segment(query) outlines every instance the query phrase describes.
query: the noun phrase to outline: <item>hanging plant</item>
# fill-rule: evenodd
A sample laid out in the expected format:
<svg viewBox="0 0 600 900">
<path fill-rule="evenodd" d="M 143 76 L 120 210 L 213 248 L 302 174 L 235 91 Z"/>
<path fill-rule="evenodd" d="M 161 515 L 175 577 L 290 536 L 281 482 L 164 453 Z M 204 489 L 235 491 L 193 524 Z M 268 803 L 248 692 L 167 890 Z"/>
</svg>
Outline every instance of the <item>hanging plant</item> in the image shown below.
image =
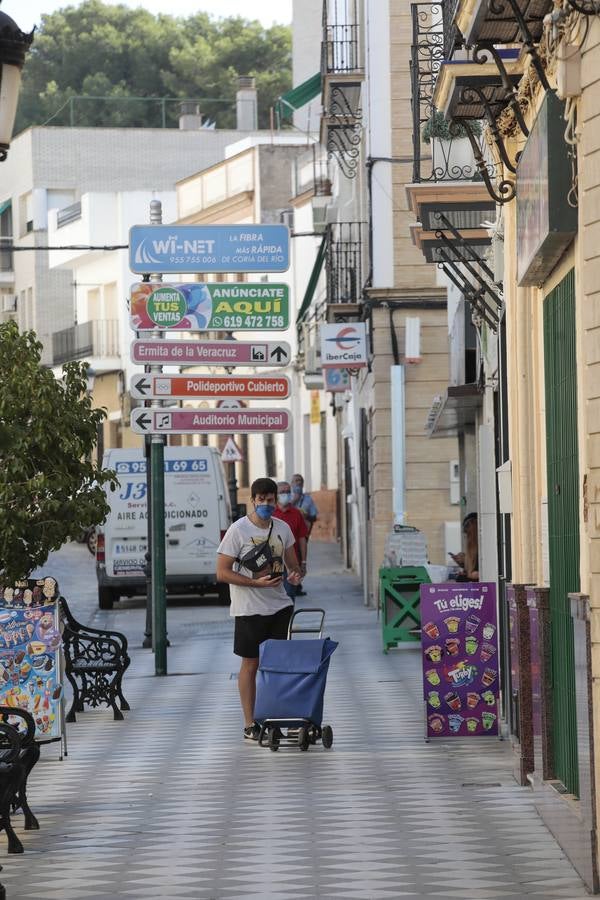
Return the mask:
<svg viewBox="0 0 600 900">
<path fill-rule="evenodd" d="M 467 132 L 463 125 L 459 122 L 455 123 L 451 130 L 451 125 L 440 110 L 435 110 L 432 116 L 424 125 L 422 135 L 423 142 L 429 146 L 432 138 L 437 138 L 443 140 L 449 141 L 453 139 L 467 137 Z M 470 120 L 470 127 L 472 132 L 475 136 L 479 136 L 482 131 L 481 123 L 477 120 Z"/>
</svg>

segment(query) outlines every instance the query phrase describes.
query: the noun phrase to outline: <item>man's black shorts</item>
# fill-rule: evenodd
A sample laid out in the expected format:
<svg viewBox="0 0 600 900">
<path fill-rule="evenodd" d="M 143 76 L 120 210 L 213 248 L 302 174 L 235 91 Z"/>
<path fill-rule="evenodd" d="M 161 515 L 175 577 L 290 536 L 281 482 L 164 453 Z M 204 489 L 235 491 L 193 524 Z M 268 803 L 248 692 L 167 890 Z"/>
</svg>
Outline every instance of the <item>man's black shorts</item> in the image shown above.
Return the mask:
<svg viewBox="0 0 600 900">
<path fill-rule="evenodd" d="M 246 658 L 259 658 L 259 646 L 265 639 L 286 639 L 289 622 L 294 608 L 291 604 L 271 615 L 251 615 L 235 617 L 234 644 L 234 654 Z"/>
</svg>

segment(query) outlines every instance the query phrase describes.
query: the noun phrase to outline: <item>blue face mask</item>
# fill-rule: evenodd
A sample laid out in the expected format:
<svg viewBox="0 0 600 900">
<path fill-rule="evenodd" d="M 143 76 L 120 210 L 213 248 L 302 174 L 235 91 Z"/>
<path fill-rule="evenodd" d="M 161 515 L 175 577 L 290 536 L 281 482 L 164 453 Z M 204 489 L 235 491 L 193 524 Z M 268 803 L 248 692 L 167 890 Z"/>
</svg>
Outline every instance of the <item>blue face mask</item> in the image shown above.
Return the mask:
<svg viewBox="0 0 600 900">
<path fill-rule="evenodd" d="M 289 505 L 291 501 L 291 494 L 286 492 L 287 493 L 283 493 L 279 494 L 279 502 L 284 506 Z"/>
<path fill-rule="evenodd" d="M 295 495 L 300 495 L 302 492 L 302 486 L 297 484 L 293 485 L 292 490 Z"/>
<path fill-rule="evenodd" d="M 255 507 L 255 511 L 260 519 L 267 520 L 271 517 L 275 510 L 275 506 L 268 504 L 260 504 Z"/>
</svg>

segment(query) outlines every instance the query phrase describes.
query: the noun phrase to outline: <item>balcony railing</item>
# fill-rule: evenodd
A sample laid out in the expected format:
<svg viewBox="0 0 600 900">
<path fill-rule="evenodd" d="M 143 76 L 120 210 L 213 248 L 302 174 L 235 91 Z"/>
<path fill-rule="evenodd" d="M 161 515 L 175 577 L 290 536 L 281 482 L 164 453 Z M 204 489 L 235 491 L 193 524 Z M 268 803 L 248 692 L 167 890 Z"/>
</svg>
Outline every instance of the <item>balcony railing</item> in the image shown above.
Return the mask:
<svg viewBox="0 0 600 900">
<path fill-rule="evenodd" d="M 327 228 L 326 278 L 327 282 L 327 303 L 357 303 L 361 302 L 363 283 L 363 236 L 364 222 L 344 222 L 331 224 Z"/>
<path fill-rule="evenodd" d="M 80 200 L 58 211 L 57 216 L 57 228 L 60 228 L 80 218 L 82 214 L 81 204 Z"/>
<path fill-rule="evenodd" d="M 325 0 L 323 7 L 323 26 L 322 59 L 321 71 L 324 76 L 330 74 L 350 74 L 362 72 L 363 68 L 357 0 Z"/>
<path fill-rule="evenodd" d="M 53 365 L 59 365 L 70 361 L 92 357 L 109 357 L 119 355 L 118 320 L 96 320 L 77 324 L 73 326 L 54 333 L 52 337 L 52 351 Z"/>
<path fill-rule="evenodd" d="M 443 62 L 452 59 L 460 45 L 460 35 L 452 22 L 458 0 L 438 0 L 438 2 L 423 2 L 411 4 L 412 20 L 412 43 L 410 68 L 413 129 L 413 183 L 425 182 L 481 180 L 472 150 L 464 134 L 451 134 L 445 125 L 443 115 L 435 109 L 433 101 L 436 83 Z M 491 177 L 495 171 L 495 164 L 480 127 L 478 142 L 481 153 Z M 464 50 L 459 51 L 467 62 L 469 54 Z M 424 136 L 428 134 L 429 145 L 424 142 Z"/>
</svg>

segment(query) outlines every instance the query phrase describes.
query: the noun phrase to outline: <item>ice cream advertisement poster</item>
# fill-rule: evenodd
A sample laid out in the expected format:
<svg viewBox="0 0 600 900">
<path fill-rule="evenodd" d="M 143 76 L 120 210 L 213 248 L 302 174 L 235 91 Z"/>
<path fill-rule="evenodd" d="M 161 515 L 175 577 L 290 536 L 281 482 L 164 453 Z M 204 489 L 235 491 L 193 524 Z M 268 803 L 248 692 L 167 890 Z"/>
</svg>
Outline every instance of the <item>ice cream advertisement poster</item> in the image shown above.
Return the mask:
<svg viewBox="0 0 600 900">
<path fill-rule="evenodd" d="M 421 642 L 427 738 L 440 737 L 497 736 L 499 732 L 498 713 L 499 683 L 499 664 L 496 589 L 495 583 L 475 583 L 423 584 L 420 589 L 421 622 Z"/>
<path fill-rule="evenodd" d="M 62 691 L 59 656 L 62 638 L 58 625 L 57 605 L 42 582 L 32 589 L 31 583 L 24 582 L 23 586 L 0 588 L 0 705 L 24 709 L 30 712 L 36 723 L 36 740 L 46 741 L 60 738 L 61 732 L 60 706 Z"/>
<path fill-rule="evenodd" d="M 225 329 L 238 330 L 285 330 L 289 325 L 289 285 L 277 283 L 193 283 L 162 284 L 140 283 L 132 285 L 130 300 L 130 323 L 132 330 L 143 331 L 159 328 L 174 331 L 205 331 Z"/>
</svg>

